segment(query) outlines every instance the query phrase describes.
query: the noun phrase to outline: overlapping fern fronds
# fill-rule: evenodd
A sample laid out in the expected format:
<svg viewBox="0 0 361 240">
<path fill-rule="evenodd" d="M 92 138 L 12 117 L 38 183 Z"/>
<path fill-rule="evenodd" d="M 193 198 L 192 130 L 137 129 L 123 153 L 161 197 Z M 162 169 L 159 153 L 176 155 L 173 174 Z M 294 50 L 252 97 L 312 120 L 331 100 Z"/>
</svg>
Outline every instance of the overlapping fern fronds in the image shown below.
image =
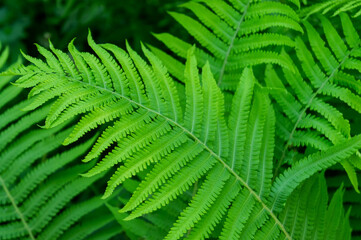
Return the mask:
<svg viewBox="0 0 361 240">
<path fill-rule="evenodd" d="M 280 220 L 286 222 L 286 228 L 290 230 L 293 239 L 342 239 L 347 240 L 351 239 L 351 229 L 349 221 L 350 207 L 346 214 L 343 207 L 343 187 L 338 184 L 331 200 L 329 202 L 326 181 L 322 173 L 308 179 L 294 191 L 287 201 L 286 207 L 280 215 Z"/>
<path fill-rule="evenodd" d="M 101 175 L 91 178 L 83 178 L 78 175 L 91 168 L 91 164 L 80 164 L 75 162 L 89 149 L 95 139 L 89 140 L 70 149 L 62 147 L 61 143 L 69 133 L 69 124 L 62 125 L 56 128 L 46 130 L 38 128 L 36 124 L 44 120 L 49 110 L 49 105 L 30 112 L 20 110 L 28 105 L 30 101 L 25 99 L 23 90 L 8 83 L 14 79 L 10 77 L 0 77 L 0 179 L 0 239 L 63 239 L 70 235 L 75 239 L 89 239 L 93 232 L 102 232 L 101 227 L 110 226 L 109 237 L 119 233 L 119 228 L 112 215 L 106 208 L 100 196 L 91 192 L 87 189 L 102 176 Z M 82 223 L 88 218 L 98 219 L 88 223 L 83 227 L 76 227 L 73 231 L 72 226 Z M 73 200 L 82 196 L 86 198 L 79 200 Z M 96 218 L 100 213 L 104 218 Z M 5 53 L 1 56 L 6 59 Z"/>
<path fill-rule="evenodd" d="M 120 212 L 119 209 L 125 206 L 129 199 L 131 195 L 129 193 L 134 192 L 139 184 L 139 181 L 133 179 L 129 179 L 123 183 L 122 186 L 126 191 L 126 194 L 118 195 L 119 203 L 108 206 L 115 218 L 119 223 L 122 227 L 128 237 L 133 240 L 144 239 L 155 240 L 164 239 L 170 229 L 177 218 L 180 210 L 186 206 L 186 202 L 192 195 L 185 195 L 173 201 L 169 204 L 163 208 L 159 210 L 154 213 L 145 215 L 141 218 L 137 218 L 132 220 L 125 220 L 129 215 L 129 213 Z M 141 174 L 137 176 L 144 180 L 145 175 Z"/>
<path fill-rule="evenodd" d="M 359 0 L 327 0 L 320 3 L 316 3 L 305 8 L 300 12 L 301 17 L 302 17 L 306 19 L 313 14 L 320 13 L 324 15 L 328 13 L 331 13 L 333 17 L 334 16 L 338 15 L 343 12 L 352 13 L 352 15 L 355 19 L 361 15 L 361 1 Z"/>
<path fill-rule="evenodd" d="M 281 1 L 233 0 L 229 1 L 216 0 L 192 1 L 181 5 L 193 14 L 171 13 L 175 20 L 184 27 L 189 34 L 198 42 L 195 53 L 200 68 L 208 61 L 219 88 L 234 91 L 238 84 L 243 68 L 266 63 L 277 64 L 293 71 L 293 65 L 279 53 L 279 46 L 287 47 L 294 47 L 293 34 L 303 31 L 298 22 L 298 16 L 294 9 L 299 6 L 299 0 Z M 167 33 L 154 35 L 167 46 L 170 50 L 181 58 L 186 59 L 188 50 L 192 44 Z M 153 52 L 162 60 L 173 76 L 184 83 L 184 63 L 156 48 L 152 48 Z"/>
<path fill-rule="evenodd" d="M 284 146 L 279 156 L 278 169 L 284 161 L 293 162 L 298 158 L 292 156 L 293 151 L 289 151 L 291 147 L 304 146 L 319 150 L 325 150 L 330 146 L 350 138 L 350 124 L 339 109 L 340 102 L 361 114 L 361 84 L 355 73 L 359 73 L 361 64 L 361 41 L 348 16 L 344 13 L 340 15 L 344 36 L 340 35 L 326 17 L 320 17 L 326 40 L 326 43 L 309 22 L 304 22 L 310 47 L 307 47 L 308 43 L 300 38 L 296 38 L 296 53 L 298 58 L 295 65 L 302 66 L 299 70 L 292 72 L 283 68 L 280 75 L 270 65 L 265 73 L 267 86 L 291 92 L 288 94 L 273 94 L 278 105 L 277 109 L 282 113 L 277 114 L 278 132 L 279 137 Z M 357 152 L 357 156 L 342 162 L 357 192 L 358 184 L 355 168 L 359 168 L 361 160 Z M 284 53 L 291 63 L 291 58 Z"/>
<path fill-rule="evenodd" d="M 91 178 L 86 178 L 79 176 L 90 169 L 94 164 L 82 164 L 80 160 L 94 143 L 94 138 L 90 138 L 76 146 L 63 147 L 62 143 L 73 127 L 70 121 L 51 129 L 40 129 L 37 124 L 44 120 L 49 110 L 49 104 L 29 112 L 21 110 L 32 101 L 26 99 L 23 90 L 9 83 L 15 81 L 14 77 L 0 76 L 0 239 L 59 239 L 70 240 L 91 239 L 110 239 L 114 237 L 120 238 L 126 232 L 131 239 L 139 239 L 139 237 L 147 237 L 154 240 L 159 239 L 166 233 L 160 222 L 151 215 L 146 220 L 140 219 L 133 221 L 121 221 L 114 217 L 108 200 L 102 200 L 100 193 L 104 188 L 104 173 Z M 119 190 L 117 197 L 128 199 L 130 193 L 124 189 L 133 191 L 137 183 L 127 182 L 121 192 Z M 5 65 L 9 52 L 5 49 L 0 56 L 0 70 Z M 162 215 L 166 219 L 175 219 L 175 214 L 171 215 L 169 211 Z M 148 237 L 149 233 L 143 229 L 153 230 L 152 238 Z M 119 205 L 118 201 L 112 201 L 112 205 Z M 15 67 L 18 63 L 9 68 Z"/>
<path fill-rule="evenodd" d="M 186 100 L 185 109 L 181 108 L 180 98 L 173 81 L 159 59 L 147 49 L 143 48 L 150 65 L 127 45 L 127 52 L 111 44 L 96 45 L 89 34 L 89 45 L 97 55 L 80 52 L 70 42 L 69 50 L 73 60 L 66 54 L 56 49 L 50 44 L 51 52 L 39 46 L 39 51 L 45 58 L 47 62 L 24 55 L 33 65 L 20 67 L 9 72 L 20 76 L 16 84 L 23 87 L 32 87 L 30 94 L 32 101 L 25 109 L 34 109 L 55 98 L 45 122 L 45 128 L 53 128 L 78 115 L 82 117 L 63 143 L 74 144 L 88 132 L 96 128 L 101 132 L 96 142 L 84 159 L 85 163 L 101 157 L 101 160 L 83 176 L 95 178 L 111 168 L 113 173 L 109 181 L 103 198 L 109 198 L 117 187 L 133 176 L 147 172 L 121 212 L 133 211 L 126 219 L 130 220 L 158 209 L 190 192 L 193 196 L 167 234 L 166 239 L 180 239 L 186 234 L 189 239 L 203 239 L 213 234 L 221 239 L 292 239 L 288 219 L 282 222 L 278 215 L 285 207 L 287 198 L 300 183 L 315 173 L 353 155 L 361 146 L 361 135 L 343 140 L 323 152 L 318 152 L 300 160 L 271 183 L 272 178 L 275 119 L 274 112 L 267 95 L 256 82 L 251 69 L 245 67 L 233 99 L 231 112 L 228 119 L 224 119 L 224 105 L 223 96 L 213 76 L 209 62 L 203 66 L 200 80 L 194 48 L 189 50 L 184 74 Z"/>
</svg>

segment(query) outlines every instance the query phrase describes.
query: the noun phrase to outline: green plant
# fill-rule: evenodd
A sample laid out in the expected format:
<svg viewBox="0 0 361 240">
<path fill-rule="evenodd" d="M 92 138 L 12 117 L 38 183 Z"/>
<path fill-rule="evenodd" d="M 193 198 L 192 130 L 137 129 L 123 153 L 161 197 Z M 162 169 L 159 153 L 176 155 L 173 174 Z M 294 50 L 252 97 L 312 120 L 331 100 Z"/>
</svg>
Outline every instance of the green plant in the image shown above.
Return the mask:
<svg viewBox="0 0 361 240">
<path fill-rule="evenodd" d="M 291 6 L 298 5 L 298 1 L 291 0 L 285 1 L 291 5 L 277 1 L 229 1 L 231 2 L 213 0 L 209 1 L 191 1 L 182 5 L 185 8 L 190 10 L 199 19 L 195 19 L 185 14 L 175 13 L 170 13 L 176 21 L 184 27 L 187 31 L 199 44 L 195 51 L 200 67 L 208 61 L 214 74 L 218 85 L 222 89 L 231 90 L 235 91 L 239 79 L 241 75 L 241 68 L 267 63 L 277 64 L 289 69 L 293 69 L 293 65 L 289 63 L 288 59 L 279 54 L 280 50 L 277 46 L 288 47 L 293 47 L 295 43 L 291 40 L 295 32 L 304 32 L 299 24 L 299 17 Z M 187 55 L 187 51 L 192 45 L 168 33 L 154 35 L 161 41 L 173 52 L 181 58 L 185 59 Z M 172 75 L 173 75 L 182 82 L 184 68 L 180 62 L 163 52 L 153 47 L 153 50 L 164 63 Z"/>
<path fill-rule="evenodd" d="M 317 13 L 327 14 L 328 13 L 333 12 L 333 16 L 335 16 L 343 12 L 353 12 L 353 17 L 355 18 L 360 16 L 361 14 L 361 10 L 359 9 L 361 5 L 361 1 L 359 0 L 327 0 L 320 3 L 315 3 L 312 5 L 306 8 L 301 11 L 301 16 L 305 18 L 307 18 L 311 15 Z"/>
<path fill-rule="evenodd" d="M 133 221 L 122 221 L 128 214 L 118 214 L 115 206 L 120 206 L 125 204 L 129 194 L 139 183 L 133 180 L 127 182 L 117 192 L 118 202 L 113 198 L 106 201 L 101 200 L 101 194 L 99 190 L 104 188 L 103 174 L 90 178 L 84 178 L 80 176 L 91 168 L 94 164 L 81 164 L 77 160 L 85 154 L 94 142 L 94 137 L 88 139 L 78 146 L 63 147 L 62 143 L 74 125 L 70 120 L 53 129 L 39 129 L 38 125 L 44 120 L 50 106 L 47 105 L 36 110 L 27 112 L 21 110 L 29 104 L 29 100 L 25 99 L 21 89 L 10 84 L 12 77 L 1 77 L 0 94 L 1 98 L 0 107 L 1 111 L 0 118 L 1 141 L 0 148 L 0 187 L 0 239 L 104 239 L 121 236 L 146 237 L 150 239 L 158 239 L 165 234 L 164 228 L 167 224 L 151 216 Z M 175 212 L 168 209 L 166 212 L 158 214 L 165 219 L 176 219 Z M 1 55 L 1 59 L 6 60 L 9 54 L 6 49 Z M 0 68 L 7 62 L 3 61 Z M 182 201 L 176 204 L 181 205 Z M 13 67 L 20 64 L 16 63 Z"/>
<path fill-rule="evenodd" d="M 3 220 L 3 239 L 32 236 L 35 240 L 49 231 L 66 240 L 82 227 L 72 227 L 77 220 L 94 227 L 94 240 L 121 237 L 155 239 L 351 239 L 350 217 L 359 216 L 359 204 L 349 200 L 349 195 L 358 194 L 358 181 L 357 172 L 360 167 L 361 132 L 356 119 L 360 112 L 360 39 L 347 13 L 340 13 L 341 26 L 335 24 L 336 20 L 310 14 L 309 22 L 299 20 L 302 11 L 295 10 L 300 6 L 298 1 L 239 1 L 192 1 L 182 6 L 192 11 L 191 16 L 175 13 L 171 14 L 198 42 L 194 46 L 167 33 L 155 36 L 171 49 L 174 54 L 143 44 L 141 56 L 126 43 L 126 51 L 112 44 L 96 44 L 89 32 L 88 42 L 93 53 L 78 51 L 72 40 L 68 46 L 69 53 L 62 52 L 49 43 L 50 50 L 36 45 L 44 60 L 22 54 L 31 65 L 17 64 L 8 68 L 1 76 L 18 87 L 31 88 L 28 101 L 16 96 L 21 90 L 3 82 L 4 110 L 16 102 L 14 107 L 0 115 L 2 147 L 0 157 L 12 153 L 3 149 L 23 149 L 12 154 L 30 153 L 34 155 L 34 160 L 0 158 L 2 162 L 1 182 L 5 190 L 1 209 L 17 209 L 18 215 L 5 214 Z M 43 200 L 45 206 L 52 206 L 37 215 L 23 215 L 22 211 L 36 211 L 26 205 L 37 196 L 37 189 L 47 188 L 52 182 L 43 182 L 45 178 L 53 179 L 69 171 L 74 171 L 74 179 L 69 184 L 77 189 L 65 190 Z M 343 199 L 344 186 L 331 179 L 345 179 L 345 171 L 353 186 L 346 182 L 346 202 Z M 109 218 L 107 222 L 100 217 L 88 224 L 86 217 L 100 212 Z M 87 204 L 91 196 L 96 200 L 82 213 L 70 210 Z M 345 170 L 333 172 L 320 173 L 340 162 Z M 19 144 L 30 140 L 39 141 L 39 147 Z M 330 182 L 332 199 L 328 200 L 326 181 Z M 58 197 L 68 199 L 57 205 L 51 205 Z M 316 33 L 319 20 L 325 34 Z M 19 199 L 11 201 L 12 192 L 19 192 Z M 42 130 L 33 125 L 45 119 Z M 54 149 L 41 147 L 50 141 Z M 86 162 L 76 168 L 79 158 Z M 16 190 L 33 181 L 25 190 Z M 29 181 L 19 179 L 28 174 Z M 360 221 L 351 219 L 351 225 Z M 33 227 L 32 221 L 41 224 Z M 102 200 L 97 196 L 103 192 Z M 12 96 L 7 91 L 15 91 Z"/>
<path fill-rule="evenodd" d="M 293 73 L 283 68 L 283 77 L 287 81 L 283 84 L 278 75 L 271 67 L 267 67 L 265 79 L 267 86 L 288 91 L 283 85 L 287 83 L 294 94 L 273 94 L 283 114 L 278 114 L 279 118 L 280 139 L 286 141 L 277 167 L 280 167 L 287 156 L 287 151 L 290 146 L 311 146 L 316 149 L 325 150 L 331 145 L 339 142 L 350 137 L 351 133 L 351 128 L 348 120 L 344 118 L 342 112 L 336 108 L 341 101 L 357 112 L 361 113 L 360 83 L 347 71 L 352 70 L 358 71 L 359 56 L 357 52 L 361 50 L 359 37 L 350 20 L 346 14 L 341 14 L 342 25 L 346 43 L 342 39 L 330 22 L 325 17 L 321 18 L 322 25 L 329 48 L 325 47 L 325 42 L 313 27 L 308 22 L 304 23 L 307 32 L 309 43 L 314 54 L 308 49 L 304 41 L 300 38 L 296 38 L 296 53 L 298 60 L 297 65 L 301 66 L 303 73 L 297 71 Z M 358 190 L 358 183 L 355 171 L 360 161 L 358 153 L 346 161 L 341 162 L 345 168 L 357 192 Z M 321 66 L 317 65 L 316 61 L 319 61 Z M 291 58 L 287 56 L 291 63 Z"/>
</svg>

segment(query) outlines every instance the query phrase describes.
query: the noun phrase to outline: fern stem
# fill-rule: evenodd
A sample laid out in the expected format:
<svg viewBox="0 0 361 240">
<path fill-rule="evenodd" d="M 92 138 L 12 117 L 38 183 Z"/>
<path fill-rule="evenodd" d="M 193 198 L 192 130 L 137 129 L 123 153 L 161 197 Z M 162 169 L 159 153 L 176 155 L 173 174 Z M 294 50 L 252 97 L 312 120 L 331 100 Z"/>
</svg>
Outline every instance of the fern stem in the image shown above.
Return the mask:
<svg viewBox="0 0 361 240">
<path fill-rule="evenodd" d="M 244 11 L 237 25 L 236 31 L 235 31 L 233 36 L 232 37 L 230 44 L 226 52 L 226 53 L 222 66 L 220 73 L 220 75 L 217 82 L 218 86 L 220 86 L 222 82 L 226 66 L 228 62 L 228 59 L 230 55 L 231 51 L 233 47 L 242 23 L 243 23 L 244 19 L 250 4 L 251 0 L 249 0 L 247 4 L 244 9 Z"/>
<path fill-rule="evenodd" d="M 185 133 L 204 148 L 207 151 L 225 167 L 236 179 L 238 181 L 245 187 L 247 188 L 251 195 L 253 195 L 257 201 L 261 204 L 264 210 L 273 218 L 275 222 L 279 227 L 281 231 L 285 234 L 286 239 L 292 240 L 292 238 L 277 217 L 256 192 L 226 163 L 222 158 L 211 149 L 207 145 L 191 132 L 180 124 L 174 120 L 166 116 L 159 112 L 148 107 L 125 96 L 106 88 L 105 88 L 88 83 L 80 81 L 71 77 L 67 78 L 71 79 L 76 82 L 87 85 L 91 87 L 95 88 L 101 92 L 107 92 L 114 95 L 118 96 L 118 97 L 128 101 L 133 104 L 163 118 L 170 123 L 178 127 Z"/>
<path fill-rule="evenodd" d="M 349 51 L 338 65 L 332 72 L 326 80 L 324 80 L 320 86 L 313 94 L 304 107 L 299 115 L 297 120 L 293 127 L 291 132 L 289 136 L 283 149 L 281 157 L 277 164 L 272 180 L 273 183 L 274 181 L 277 176 L 279 172 L 279 170 L 286 156 L 286 152 L 295 133 L 299 123 L 300 123 L 306 112 L 309 108 L 311 104 L 316 97 L 322 90 L 325 86 L 334 76 L 344 63 L 349 57 L 354 50 L 356 48 L 354 48 L 350 51 Z"/>
<path fill-rule="evenodd" d="M 24 227 L 28 233 L 30 239 L 35 240 L 35 238 L 33 234 L 31 229 L 26 221 L 24 216 L 18 207 L 15 201 L 15 200 L 11 194 L 5 183 L 5 182 L 1 176 L 0 177 L 0 182 L 6 194 L 19 217 L 24 226 Z"/>
</svg>

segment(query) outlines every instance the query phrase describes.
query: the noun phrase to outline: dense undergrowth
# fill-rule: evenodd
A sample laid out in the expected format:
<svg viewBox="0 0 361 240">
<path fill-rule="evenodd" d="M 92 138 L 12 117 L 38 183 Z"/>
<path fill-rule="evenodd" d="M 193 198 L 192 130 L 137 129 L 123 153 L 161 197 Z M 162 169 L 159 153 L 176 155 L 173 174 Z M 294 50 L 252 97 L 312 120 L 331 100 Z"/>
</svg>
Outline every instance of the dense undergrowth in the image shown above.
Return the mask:
<svg viewBox="0 0 361 240">
<path fill-rule="evenodd" d="M 0 239 L 361 239 L 361 196 L 359 192 L 361 161 L 361 40 L 359 34 L 361 1 L 308 1 L 304 0 L 266 1 L 239 0 L 143 1 L 31 1 L 27 5 L 19 1 L 6 1 L 0 5 L 0 69 Z"/>
</svg>

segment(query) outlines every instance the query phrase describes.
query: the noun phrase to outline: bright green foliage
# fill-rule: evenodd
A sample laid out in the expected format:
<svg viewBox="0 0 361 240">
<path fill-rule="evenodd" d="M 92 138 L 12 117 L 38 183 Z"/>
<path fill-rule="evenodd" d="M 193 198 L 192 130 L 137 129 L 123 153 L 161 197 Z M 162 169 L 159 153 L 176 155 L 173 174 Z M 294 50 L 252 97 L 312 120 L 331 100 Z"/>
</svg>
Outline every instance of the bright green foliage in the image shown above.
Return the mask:
<svg viewBox="0 0 361 240">
<path fill-rule="evenodd" d="M 284 140 L 284 147 L 280 154 L 278 169 L 284 161 L 293 162 L 292 157 L 288 151 L 290 146 L 309 146 L 318 150 L 326 150 L 332 145 L 339 143 L 351 137 L 349 120 L 344 117 L 342 112 L 336 108 L 341 101 L 357 112 L 361 114 L 361 83 L 351 74 L 353 70 L 360 71 L 360 39 L 349 18 L 346 14 L 340 14 L 344 36 L 341 36 L 328 20 L 324 17 L 320 18 L 329 48 L 325 46 L 325 42 L 309 22 L 303 23 L 307 33 L 310 49 L 301 38 L 296 38 L 296 52 L 298 59 L 299 71 L 293 73 L 286 69 L 282 70 L 283 79 L 271 66 L 267 67 L 265 79 L 267 86 L 292 92 L 296 94 L 287 94 L 273 93 L 274 98 L 279 105 L 279 110 L 285 114 L 286 118 L 282 114 L 278 114 L 278 135 L 282 143 Z M 359 168 L 361 160 L 358 153 L 358 157 L 342 162 L 357 192 L 358 184 L 355 168 Z M 287 84 L 291 88 L 285 88 Z M 287 56 L 291 62 L 291 57 Z"/>
<path fill-rule="evenodd" d="M 294 47 L 294 42 L 287 32 L 301 32 L 303 31 L 298 22 L 298 16 L 294 9 L 295 5 L 299 7 L 299 0 L 294 0 L 284 1 L 285 3 L 277 1 L 264 1 L 242 0 L 227 1 L 217 0 L 204 0 L 200 1 L 190 1 L 181 6 L 191 11 L 195 15 L 197 19 L 184 14 L 172 12 L 171 14 L 176 21 L 183 26 L 186 30 L 199 44 L 196 48 L 195 52 L 200 68 L 208 61 L 211 69 L 214 75 L 218 86 L 222 89 L 231 90 L 235 90 L 242 72 L 241 70 L 246 67 L 267 63 L 277 64 L 292 71 L 294 66 L 285 58 L 279 52 L 275 47 L 280 46 Z M 177 37 L 167 33 L 161 33 L 154 36 L 161 41 L 173 52 L 181 58 L 186 59 L 187 55 L 187 51 L 192 45 Z M 183 72 L 184 67 L 182 63 L 158 49 L 152 48 L 155 54 L 162 60 L 169 70 L 171 74 L 181 81 L 184 81 Z"/>
<path fill-rule="evenodd" d="M 36 125 L 44 120 L 50 106 L 47 105 L 36 110 L 27 112 L 21 110 L 29 104 L 29 100 L 24 99 L 21 89 L 9 84 L 13 77 L 0 76 L 1 85 L 0 92 L 1 100 L 0 133 L 0 239 L 105 239 L 118 238 L 126 235 L 132 239 L 137 239 L 150 236 L 144 229 L 155 232 L 153 239 L 160 239 L 170 227 L 171 222 L 162 222 L 161 219 L 176 219 L 176 213 L 168 208 L 158 216 L 148 215 L 146 219 L 137 219 L 133 221 L 121 221 L 113 216 L 114 209 L 108 201 L 102 200 L 99 191 L 104 188 L 103 174 L 88 178 L 79 176 L 90 169 L 94 164 L 82 164 L 80 160 L 93 144 L 95 139 L 91 138 L 74 147 L 63 147 L 61 143 L 70 132 L 73 125 L 69 121 L 51 129 L 41 129 Z M 124 201 L 129 197 L 128 191 L 132 192 L 139 183 L 135 181 L 129 181 L 124 186 L 121 191 L 117 191 L 120 202 L 112 200 L 113 205 L 124 205 Z M 3 50 L 1 57 L 6 59 L 8 52 Z M 122 219 L 129 214 L 123 213 Z M 179 206 L 185 203 L 177 201 Z"/>
<path fill-rule="evenodd" d="M 178 199 L 157 212 L 153 214 L 148 214 L 141 218 L 137 218 L 129 221 L 124 219 L 130 215 L 127 213 L 123 213 L 119 212 L 119 207 L 123 207 L 127 202 L 129 198 L 129 194 L 122 194 L 119 198 L 120 205 L 114 206 L 107 204 L 108 209 L 111 211 L 116 221 L 121 225 L 127 236 L 131 239 L 148 239 L 153 240 L 163 239 L 166 235 L 169 229 L 173 223 L 176 219 L 178 214 L 178 209 L 186 204 L 183 199 Z M 123 184 L 124 189 L 128 192 L 132 192 L 136 189 L 139 184 L 137 180 L 130 179 Z"/>
<path fill-rule="evenodd" d="M 171 228 L 165 239 L 179 239 L 186 233 L 190 239 L 208 238 L 219 223 L 221 228 L 214 233 L 222 239 L 272 239 L 276 237 L 292 239 L 290 234 L 278 217 L 294 189 L 303 181 L 317 172 L 353 155 L 361 146 L 361 136 L 345 139 L 323 152 L 319 152 L 300 160 L 272 183 L 275 115 L 267 95 L 256 82 L 251 69 L 245 67 L 233 99 L 231 112 L 228 119 L 224 118 L 223 98 L 207 62 L 199 76 L 194 48 L 189 50 L 184 74 L 186 102 L 183 113 L 178 93 L 167 71 L 158 58 L 144 47 L 143 51 L 151 66 L 127 45 L 128 53 L 111 44 L 97 45 L 89 34 L 89 44 L 96 54 L 78 52 L 72 43 L 68 46 L 74 62 L 64 53 L 50 46 L 52 52 L 40 47 L 39 51 L 45 58 L 47 62 L 24 55 L 33 64 L 27 67 L 21 66 L 9 72 L 20 76 L 15 85 L 32 88 L 30 95 L 32 101 L 25 109 L 35 109 L 51 99 L 55 98 L 45 122 L 45 127 L 55 128 L 77 115 L 82 116 L 64 142 L 70 144 L 80 140 L 85 133 L 97 128 L 100 134 L 92 148 L 84 158 L 85 162 L 101 158 L 84 176 L 93 178 L 112 168 L 116 169 L 109 181 L 103 198 L 109 198 L 123 181 L 146 170 L 147 173 L 121 211 L 133 211 L 125 220 L 130 220 L 152 212 L 179 198 L 197 182 L 198 187 L 193 188 L 194 195 Z"/>
<path fill-rule="evenodd" d="M 169 48 L 171 53 L 143 44 L 141 53 L 134 51 L 126 41 L 125 50 L 112 44 L 96 44 L 89 32 L 88 42 L 92 52 L 81 52 L 70 41 L 67 53 L 57 49 L 49 41 L 49 49 L 36 45 L 42 59 L 22 54 L 30 64 L 16 64 L 1 74 L 0 89 L 0 181 L 0 238 L 9 239 L 170 239 L 350 239 L 352 227 L 358 235 L 360 218 L 357 172 L 360 168 L 361 128 L 356 116 L 361 116 L 360 55 L 360 39 L 352 20 L 343 12 L 335 19 L 310 13 L 308 21 L 299 22 L 304 10 L 298 0 L 279 1 L 235 0 L 193 0 L 182 5 L 184 13 L 170 13 L 198 43 L 194 45 L 192 39 L 182 40 L 168 33 L 155 35 Z M 30 89 L 29 98 L 25 100 L 20 89 L 10 84 Z M 331 167 L 339 170 L 331 175 L 320 173 Z M 9 51 L 4 49 L 0 63 L 5 62 Z M 350 181 L 342 184 L 346 172 Z M 329 199 L 326 181 L 331 184 Z M 338 169 L 340 162 L 346 171 Z"/>
<path fill-rule="evenodd" d="M 344 239 L 346 240 L 351 239 L 351 230 L 348 218 L 349 210 L 346 215 L 342 207 L 343 201 L 343 188 L 341 187 L 335 192 L 328 207 L 328 196 L 326 182 L 322 174 L 314 176 L 307 180 L 299 187 L 294 191 L 287 201 L 286 206 L 280 215 L 281 221 L 285 224 L 286 228 L 294 239 Z"/>
<path fill-rule="evenodd" d="M 301 14 L 302 17 L 307 18 L 311 15 L 316 13 L 320 13 L 324 15 L 331 12 L 334 16 L 338 15 L 343 12 L 353 12 L 352 16 L 355 18 L 359 17 L 361 14 L 361 1 L 359 0 L 328 0 L 314 4 L 306 8 L 302 9 Z"/>
<path fill-rule="evenodd" d="M 52 129 L 39 129 L 36 124 L 43 121 L 49 109 L 49 105 L 30 112 L 20 111 L 30 103 L 21 97 L 22 90 L 7 83 L 13 78 L 0 77 L 2 85 L 0 90 L 1 100 L 0 128 L 1 132 L 0 139 L 0 239 L 54 239 L 64 235 L 70 234 L 73 239 L 86 239 L 105 225 L 114 225 L 114 220 L 98 194 L 92 192 L 89 187 L 101 178 L 101 175 L 91 178 L 83 178 L 78 175 L 92 166 L 75 162 L 89 149 L 94 140 L 93 138 L 72 148 L 65 148 L 60 145 L 69 132 L 69 122 Z M 86 229 L 78 227 L 76 233 L 72 229 L 74 225 L 82 223 L 89 218 L 98 219 L 86 224 Z M 118 229 L 112 235 L 118 234 L 122 230 Z M 101 213 L 104 218 L 95 218 Z M 81 195 L 83 199 L 74 200 Z"/>
</svg>

